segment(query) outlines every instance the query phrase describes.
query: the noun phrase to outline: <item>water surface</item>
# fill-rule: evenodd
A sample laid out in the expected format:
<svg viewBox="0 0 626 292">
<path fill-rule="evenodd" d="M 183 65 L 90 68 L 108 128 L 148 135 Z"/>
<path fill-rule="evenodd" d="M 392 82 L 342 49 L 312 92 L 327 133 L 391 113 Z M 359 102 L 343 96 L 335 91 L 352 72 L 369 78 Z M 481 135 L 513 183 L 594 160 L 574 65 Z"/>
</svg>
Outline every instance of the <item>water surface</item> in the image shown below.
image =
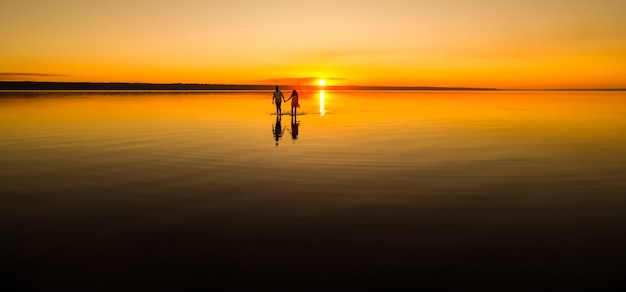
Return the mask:
<svg viewBox="0 0 626 292">
<path fill-rule="evenodd" d="M 300 116 L 274 116 L 270 92 L 0 92 L 0 267 L 0 287 L 16 290 L 58 288 L 80 290 L 138 289 L 229 290 L 235 289 L 312 290 L 340 288 L 381 289 L 398 286 L 431 289 L 625 289 L 622 273 L 626 240 L 626 101 L 624 92 L 323 92 L 302 92 Z"/>
</svg>

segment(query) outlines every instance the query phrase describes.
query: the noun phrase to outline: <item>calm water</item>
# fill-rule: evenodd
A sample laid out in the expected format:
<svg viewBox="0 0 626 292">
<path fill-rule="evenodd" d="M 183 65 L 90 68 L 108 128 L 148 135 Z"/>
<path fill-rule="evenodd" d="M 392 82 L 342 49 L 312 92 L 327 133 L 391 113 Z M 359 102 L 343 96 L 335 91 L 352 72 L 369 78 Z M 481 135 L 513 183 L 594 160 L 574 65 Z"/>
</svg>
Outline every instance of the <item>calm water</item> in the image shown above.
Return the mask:
<svg viewBox="0 0 626 292">
<path fill-rule="evenodd" d="M 276 117 L 269 92 L 65 93 L 0 93 L 0 290 L 45 290 L 59 288 L 82 291 L 151 289 L 186 290 L 332 290 L 339 289 L 384 290 L 392 286 L 444 290 L 579 289 L 612 290 L 626 289 L 623 275 L 626 241 L 626 92 L 368 92 L 303 92 L 301 115 Z"/>
</svg>

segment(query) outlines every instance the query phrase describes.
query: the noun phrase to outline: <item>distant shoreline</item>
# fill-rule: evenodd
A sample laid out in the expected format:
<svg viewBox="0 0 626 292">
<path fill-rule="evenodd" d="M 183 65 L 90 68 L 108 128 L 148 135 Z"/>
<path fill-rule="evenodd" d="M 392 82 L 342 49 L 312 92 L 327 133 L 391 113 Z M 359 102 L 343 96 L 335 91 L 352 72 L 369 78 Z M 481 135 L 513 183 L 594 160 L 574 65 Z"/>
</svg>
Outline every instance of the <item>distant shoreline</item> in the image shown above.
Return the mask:
<svg viewBox="0 0 626 292">
<path fill-rule="evenodd" d="M 235 84 L 196 84 L 174 83 L 165 84 L 155 83 L 126 83 L 114 82 L 110 83 L 74 82 L 45 82 L 23 81 L 0 81 L 0 90 L 153 90 L 157 91 L 162 90 L 170 90 L 193 91 L 204 90 L 208 91 L 213 90 L 274 90 L 276 85 L 257 85 Z M 331 90 L 499 90 L 494 88 L 447 87 L 405 86 L 325 86 L 324 89 Z M 282 90 L 317 90 L 322 87 L 311 85 L 279 85 Z"/>
<path fill-rule="evenodd" d="M 274 90 L 275 85 L 256 85 L 234 84 L 196 84 L 174 83 L 129 83 L 113 82 L 109 83 L 101 82 L 46 82 L 24 81 L 0 81 L 0 90 L 20 91 L 25 90 L 67 90 L 74 91 L 87 90 L 100 91 L 113 90 L 117 91 L 124 90 L 134 91 L 132 90 L 161 91 L 173 90 L 180 91 L 209 91 L 230 90 L 234 91 L 259 90 Z M 509 89 L 487 88 L 461 87 L 442 87 L 420 86 L 326 86 L 322 89 L 332 90 L 377 90 L 416 91 L 420 90 L 425 91 L 626 91 L 626 88 L 605 88 L 569 89 L 565 88 L 555 89 Z M 317 90 L 323 87 L 309 85 L 299 86 L 293 85 L 279 85 L 282 90 Z"/>
</svg>

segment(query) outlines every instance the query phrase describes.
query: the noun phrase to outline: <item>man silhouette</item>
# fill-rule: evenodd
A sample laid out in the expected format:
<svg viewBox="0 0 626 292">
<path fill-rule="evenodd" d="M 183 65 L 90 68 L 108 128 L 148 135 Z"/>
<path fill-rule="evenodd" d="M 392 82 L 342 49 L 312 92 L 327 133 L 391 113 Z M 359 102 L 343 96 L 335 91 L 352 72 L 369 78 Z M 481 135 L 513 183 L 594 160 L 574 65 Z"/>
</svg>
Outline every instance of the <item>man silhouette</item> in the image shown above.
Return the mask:
<svg viewBox="0 0 626 292">
<path fill-rule="evenodd" d="M 272 101 L 273 105 L 275 102 L 276 106 L 276 113 L 277 115 L 281 115 L 282 113 L 281 106 L 281 102 L 284 101 L 284 96 L 282 92 L 280 91 L 279 86 L 276 86 L 276 89 L 273 95 Z"/>
</svg>

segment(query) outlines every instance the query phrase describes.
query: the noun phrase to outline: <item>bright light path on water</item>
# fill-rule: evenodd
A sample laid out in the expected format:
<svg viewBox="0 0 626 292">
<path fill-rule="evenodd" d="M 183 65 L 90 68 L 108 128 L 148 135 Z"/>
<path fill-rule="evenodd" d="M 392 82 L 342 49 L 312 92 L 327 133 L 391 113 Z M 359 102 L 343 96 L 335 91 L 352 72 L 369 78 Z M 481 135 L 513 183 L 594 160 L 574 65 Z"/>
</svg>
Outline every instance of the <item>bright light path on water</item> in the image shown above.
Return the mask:
<svg viewBox="0 0 626 292">
<path fill-rule="evenodd" d="M 321 116 L 324 116 L 326 112 L 325 107 L 325 92 L 322 88 L 322 90 L 320 90 L 320 109 L 319 111 Z"/>
</svg>

